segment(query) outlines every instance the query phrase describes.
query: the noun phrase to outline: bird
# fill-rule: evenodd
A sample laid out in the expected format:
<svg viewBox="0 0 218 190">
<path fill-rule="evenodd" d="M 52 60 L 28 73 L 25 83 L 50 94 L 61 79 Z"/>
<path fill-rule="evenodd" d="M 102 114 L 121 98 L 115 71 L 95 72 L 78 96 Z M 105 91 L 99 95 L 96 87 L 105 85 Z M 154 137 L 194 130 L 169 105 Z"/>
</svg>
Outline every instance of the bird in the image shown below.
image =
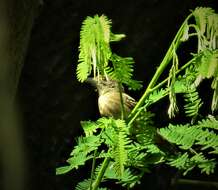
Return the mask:
<svg viewBox="0 0 218 190">
<path fill-rule="evenodd" d="M 112 117 L 116 119 L 121 118 L 122 113 L 120 93 L 119 90 L 120 89 L 117 81 L 110 79 L 103 78 L 101 77 L 97 79 L 89 77 L 86 81 L 96 88 L 98 92 L 98 105 L 99 111 L 101 116 Z M 136 100 L 130 96 L 126 93 L 125 94 L 124 90 L 122 86 L 121 90 L 123 102 L 124 115 L 124 119 L 127 118 L 127 117 L 136 104 Z"/>
</svg>

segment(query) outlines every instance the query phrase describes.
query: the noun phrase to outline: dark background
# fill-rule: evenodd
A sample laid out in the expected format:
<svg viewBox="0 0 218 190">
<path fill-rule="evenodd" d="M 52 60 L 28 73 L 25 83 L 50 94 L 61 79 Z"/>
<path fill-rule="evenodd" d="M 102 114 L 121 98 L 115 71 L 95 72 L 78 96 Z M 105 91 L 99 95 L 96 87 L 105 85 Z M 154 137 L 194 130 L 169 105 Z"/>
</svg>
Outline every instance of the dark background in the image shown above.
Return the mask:
<svg viewBox="0 0 218 190">
<path fill-rule="evenodd" d="M 79 33 L 82 21 L 88 16 L 104 14 L 113 20 L 112 31 L 115 33 L 123 33 L 127 35 L 126 39 L 112 46 L 113 50 L 119 55 L 124 56 L 130 56 L 134 58 L 136 63 L 135 70 L 135 78 L 142 81 L 145 86 L 146 86 L 160 63 L 176 33 L 179 27 L 190 11 L 198 6 L 208 6 L 215 8 L 216 0 L 207 1 L 173 0 L 130 0 L 126 1 L 112 0 L 52 0 L 45 0 L 42 6 L 34 25 L 25 62 L 21 76 L 17 97 L 20 106 L 20 110 L 23 114 L 23 121 L 24 141 L 26 148 L 28 182 L 26 185 L 26 190 L 67 190 L 74 189 L 75 186 L 91 168 L 83 168 L 82 171 L 72 171 L 71 173 L 61 176 L 55 176 L 55 168 L 67 159 L 75 141 L 75 137 L 82 134 L 80 123 L 81 120 L 96 120 L 99 116 L 97 105 L 97 96 L 91 87 L 77 82 L 75 73 L 78 57 Z M 141 186 L 136 187 L 136 189 L 163 189 L 168 177 L 174 173 L 167 168 L 163 168 L 160 173 L 156 168 L 144 178 Z M 138 100 L 143 91 L 130 94 Z M 203 180 L 215 180 L 213 176 L 208 177 L 203 176 Z M 197 179 L 197 176 L 189 176 Z M 206 189 L 200 186 L 198 189 Z M 161 111 L 160 107 L 156 109 Z"/>
</svg>

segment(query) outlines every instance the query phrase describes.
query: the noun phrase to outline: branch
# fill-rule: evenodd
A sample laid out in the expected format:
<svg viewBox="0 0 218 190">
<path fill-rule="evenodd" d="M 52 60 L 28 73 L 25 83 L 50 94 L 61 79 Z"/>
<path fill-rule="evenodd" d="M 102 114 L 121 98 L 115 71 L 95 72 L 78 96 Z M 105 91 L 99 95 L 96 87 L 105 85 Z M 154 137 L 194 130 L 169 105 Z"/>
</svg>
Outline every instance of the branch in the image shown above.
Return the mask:
<svg viewBox="0 0 218 190">
<path fill-rule="evenodd" d="M 150 82 L 148 86 L 143 95 L 134 108 L 130 114 L 128 120 L 129 121 L 133 118 L 136 113 L 137 115 L 138 110 L 144 103 L 146 99 L 152 91 L 152 89 L 155 85 L 161 74 L 162 74 L 166 67 L 170 62 L 173 56 L 173 52 L 178 48 L 181 42 L 180 39 L 182 38 L 184 30 L 184 28 L 186 24 L 189 19 L 193 14 L 191 13 L 185 20 L 181 26 L 175 37 L 170 46 L 165 56 L 157 70 Z"/>
<path fill-rule="evenodd" d="M 110 162 L 110 157 L 106 157 L 108 158 L 105 158 L 102 165 L 100 170 L 94 183 L 93 182 L 92 190 L 97 190 L 101 182 L 105 172 Z"/>
</svg>

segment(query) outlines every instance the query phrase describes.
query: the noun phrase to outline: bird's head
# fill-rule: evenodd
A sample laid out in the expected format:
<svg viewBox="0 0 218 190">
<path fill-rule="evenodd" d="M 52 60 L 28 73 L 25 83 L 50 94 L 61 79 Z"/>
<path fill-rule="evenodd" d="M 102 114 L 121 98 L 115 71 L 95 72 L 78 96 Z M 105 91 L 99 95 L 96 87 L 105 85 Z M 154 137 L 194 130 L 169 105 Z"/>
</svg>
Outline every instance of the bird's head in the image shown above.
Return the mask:
<svg viewBox="0 0 218 190">
<path fill-rule="evenodd" d="M 117 82 L 114 80 L 102 78 L 102 77 L 98 79 L 99 78 L 89 78 L 91 77 L 87 78 L 86 82 L 90 84 L 97 89 L 97 90 L 99 94 L 99 96 L 104 94 L 113 90 L 118 91 L 119 91 L 119 87 Z"/>
</svg>

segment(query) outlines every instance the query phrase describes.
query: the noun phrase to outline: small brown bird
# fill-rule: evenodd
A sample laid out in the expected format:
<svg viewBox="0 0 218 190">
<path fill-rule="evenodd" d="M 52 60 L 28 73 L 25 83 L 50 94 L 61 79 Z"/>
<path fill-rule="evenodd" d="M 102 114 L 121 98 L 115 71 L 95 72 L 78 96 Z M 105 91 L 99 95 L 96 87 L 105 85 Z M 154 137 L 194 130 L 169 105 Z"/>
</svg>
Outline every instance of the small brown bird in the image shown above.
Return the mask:
<svg viewBox="0 0 218 190">
<path fill-rule="evenodd" d="M 98 105 L 101 116 L 105 116 L 117 118 L 121 118 L 121 105 L 119 87 L 117 82 L 113 80 L 109 79 L 108 80 L 104 79 L 95 80 L 94 78 L 88 78 L 87 81 L 89 83 L 96 87 L 98 92 L 99 97 L 98 98 Z M 124 107 L 124 114 L 126 118 L 136 104 L 136 103 L 135 99 L 134 99 L 124 92 L 123 88 L 122 91 L 122 95 Z"/>
</svg>

